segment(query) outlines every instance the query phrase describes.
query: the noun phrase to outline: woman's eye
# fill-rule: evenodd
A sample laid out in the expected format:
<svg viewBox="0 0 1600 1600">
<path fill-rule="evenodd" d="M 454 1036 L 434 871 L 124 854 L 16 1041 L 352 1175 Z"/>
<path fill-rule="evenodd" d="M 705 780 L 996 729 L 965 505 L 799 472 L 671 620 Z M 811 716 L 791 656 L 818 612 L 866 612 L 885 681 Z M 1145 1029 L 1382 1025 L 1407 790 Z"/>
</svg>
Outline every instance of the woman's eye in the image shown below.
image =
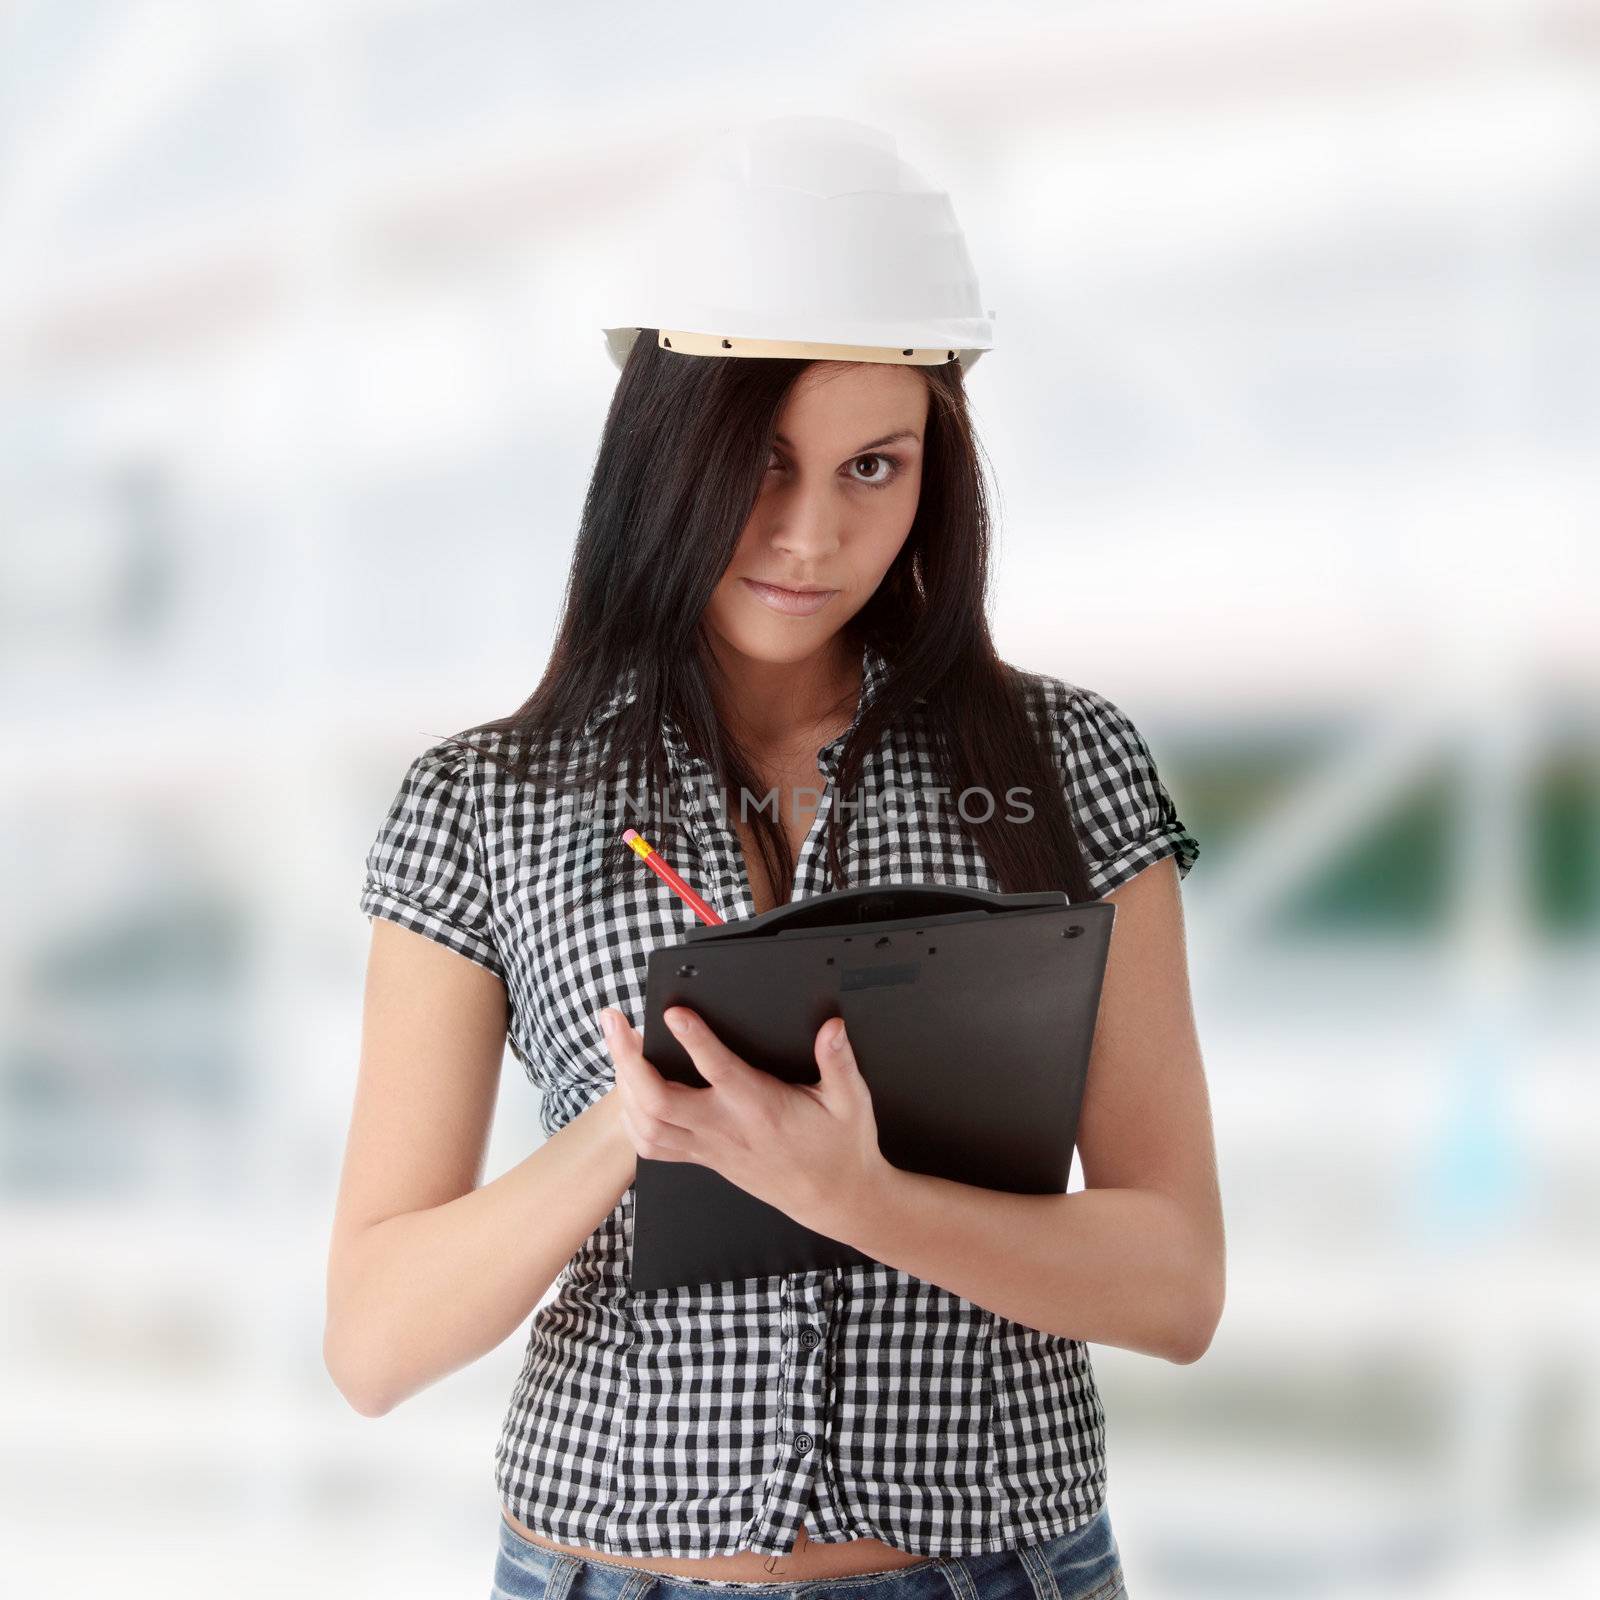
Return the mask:
<svg viewBox="0 0 1600 1600">
<path fill-rule="evenodd" d="M 857 478 L 854 480 L 866 486 L 875 487 L 887 485 L 897 473 L 897 466 L 892 457 L 873 453 L 854 458 L 852 467 L 862 462 L 881 462 L 885 470 L 870 478 Z"/>
<path fill-rule="evenodd" d="M 873 452 L 854 458 L 849 465 L 851 481 L 861 486 L 870 488 L 883 487 L 893 481 L 899 474 L 899 464 L 893 457 Z M 872 476 L 859 476 L 854 469 L 862 462 L 876 462 L 881 464 L 880 469 Z M 783 463 L 774 457 L 765 468 L 769 472 L 782 469 Z"/>
</svg>

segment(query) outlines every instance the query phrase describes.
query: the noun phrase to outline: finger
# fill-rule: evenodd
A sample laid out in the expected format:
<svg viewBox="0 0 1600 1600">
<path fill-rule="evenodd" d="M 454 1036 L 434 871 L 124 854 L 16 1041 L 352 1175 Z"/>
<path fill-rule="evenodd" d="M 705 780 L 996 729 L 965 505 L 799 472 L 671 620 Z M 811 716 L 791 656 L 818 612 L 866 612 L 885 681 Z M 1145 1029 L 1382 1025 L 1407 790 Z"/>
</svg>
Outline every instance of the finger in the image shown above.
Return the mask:
<svg viewBox="0 0 1600 1600">
<path fill-rule="evenodd" d="M 707 1082 L 714 1086 L 731 1086 L 746 1080 L 757 1071 L 722 1042 L 706 1022 L 689 1007 L 672 1005 L 663 1012 L 663 1019 Z"/>
<path fill-rule="evenodd" d="M 600 1019 L 616 1068 L 616 1077 L 642 1114 L 665 1126 L 673 1126 L 688 1132 L 692 1129 L 696 1090 L 693 1086 L 678 1084 L 664 1078 L 643 1053 L 641 1033 L 612 1008 L 604 1008 Z"/>
<path fill-rule="evenodd" d="M 598 1019 L 605 1043 L 614 1059 L 628 1051 L 639 1052 L 642 1048 L 642 1037 L 621 1011 L 614 1007 L 608 1006 L 600 1008 Z"/>
<path fill-rule="evenodd" d="M 814 1041 L 814 1053 L 820 1075 L 819 1088 L 827 1098 L 860 1084 L 858 1066 L 843 1017 L 831 1018 L 820 1028 Z"/>
<path fill-rule="evenodd" d="M 619 1118 L 637 1154 L 650 1159 L 663 1160 L 693 1160 L 690 1153 L 692 1142 L 685 1131 L 646 1117 L 641 1118 L 634 1107 L 625 1100 L 619 1106 Z"/>
</svg>

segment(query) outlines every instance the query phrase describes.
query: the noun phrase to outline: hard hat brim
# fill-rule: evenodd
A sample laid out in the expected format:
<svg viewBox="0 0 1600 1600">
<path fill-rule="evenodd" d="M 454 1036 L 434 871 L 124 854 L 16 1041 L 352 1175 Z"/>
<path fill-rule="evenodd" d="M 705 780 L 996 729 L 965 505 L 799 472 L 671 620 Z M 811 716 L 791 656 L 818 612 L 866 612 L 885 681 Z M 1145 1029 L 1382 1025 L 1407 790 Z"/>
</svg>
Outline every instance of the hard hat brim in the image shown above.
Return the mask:
<svg viewBox="0 0 1600 1600">
<path fill-rule="evenodd" d="M 986 350 L 982 348 L 959 348 L 947 345 L 899 347 L 834 343 L 810 340 L 762 339 L 663 328 L 657 330 L 657 346 L 677 353 L 704 357 L 856 361 L 898 365 L 941 365 L 957 359 L 965 373 Z M 635 327 L 607 327 L 603 331 L 610 356 L 618 369 L 622 368 L 641 328 Z"/>
</svg>

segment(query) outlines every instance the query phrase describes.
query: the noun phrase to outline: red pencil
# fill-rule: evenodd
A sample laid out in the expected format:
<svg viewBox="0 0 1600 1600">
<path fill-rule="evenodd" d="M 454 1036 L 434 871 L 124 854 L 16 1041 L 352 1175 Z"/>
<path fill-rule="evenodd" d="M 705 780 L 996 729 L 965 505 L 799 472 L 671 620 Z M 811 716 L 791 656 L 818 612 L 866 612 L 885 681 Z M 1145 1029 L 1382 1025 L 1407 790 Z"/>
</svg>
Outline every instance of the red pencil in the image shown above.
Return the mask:
<svg viewBox="0 0 1600 1600">
<path fill-rule="evenodd" d="M 632 827 L 624 831 L 622 837 L 642 860 L 688 904 L 705 923 L 719 925 L 724 921 L 648 843 Z"/>
</svg>

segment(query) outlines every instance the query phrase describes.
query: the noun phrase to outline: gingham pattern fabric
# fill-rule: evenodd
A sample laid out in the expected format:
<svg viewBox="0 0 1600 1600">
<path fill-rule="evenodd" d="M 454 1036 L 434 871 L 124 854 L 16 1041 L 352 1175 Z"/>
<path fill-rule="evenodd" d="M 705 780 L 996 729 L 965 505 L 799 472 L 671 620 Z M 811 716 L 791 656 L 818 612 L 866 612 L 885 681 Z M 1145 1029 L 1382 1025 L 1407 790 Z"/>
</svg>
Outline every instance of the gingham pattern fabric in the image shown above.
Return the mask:
<svg viewBox="0 0 1600 1600">
<path fill-rule="evenodd" d="M 505 1507 L 539 1534 L 608 1553 L 679 1558 L 791 1550 L 802 1523 L 823 1543 L 872 1537 L 920 1555 L 973 1555 L 1040 1542 L 1088 1521 L 1104 1502 L 1103 1416 L 1086 1344 L 1011 1321 L 931 1283 L 879 1263 L 629 1294 L 633 1189 L 629 1190 L 562 1271 L 547 1302 L 536 1310 L 495 1453 L 495 1480 Z M 594 886 L 602 851 L 619 849 L 617 819 L 539 785 L 523 785 L 481 755 L 441 741 L 414 759 L 369 852 L 361 908 L 436 940 L 502 977 L 509 993 L 509 1044 L 542 1095 L 541 1122 L 551 1134 L 610 1088 L 614 1071 L 595 1017 L 609 1003 L 642 1026 L 647 953 L 696 927 L 695 914 L 643 865 L 606 898 Z M 1055 753 L 1100 896 L 1169 854 L 1185 876 L 1197 854 L 1135 726 L 1105 697 L 1045 675 L 1027 674 L 1029 704 Z M 956 823 L 949 798 L 923 797 L 936 780 L 917 706 L 868 759 L 843 848 L 852 883 L 918 880 L 1000 888 Z M 727 920 L 755 913 L 733 822 L 704 787 L 712 776 L 669 720 L 662 728 L 672 782 L 672 829 L 652 841 Z M 798 862 L 792 899 L 830 890 L 824 830 L 844 734 L 818 752 L 827 788 Z M 857 719 L 887 678 L 883 657 L 866 651 Z M 632 692 L 623 686 L 583 729 L 591 737 Z"/>
</svg>

